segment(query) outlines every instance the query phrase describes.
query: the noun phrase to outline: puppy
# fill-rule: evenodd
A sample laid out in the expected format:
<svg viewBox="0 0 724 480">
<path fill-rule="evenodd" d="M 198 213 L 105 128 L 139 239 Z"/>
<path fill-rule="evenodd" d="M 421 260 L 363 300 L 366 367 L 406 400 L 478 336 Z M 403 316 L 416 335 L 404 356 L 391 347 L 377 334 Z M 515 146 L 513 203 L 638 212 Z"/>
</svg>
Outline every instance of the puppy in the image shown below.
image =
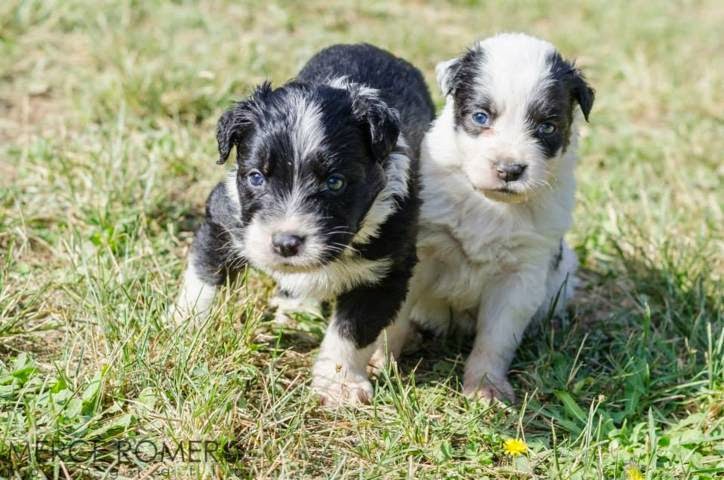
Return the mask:
<svg viewBox="0 0 724 480">
<path fill-rule="evenodd" d="M 441 333 L 453 323 L 475 335 L 474 346 L 465 366 L 464 393 L 473 396 L 514 399 L 513 390 L 507 379 L 507 370 L 526 327 L 534 316 L 561 311 L 575 284 L 576 257 L 562 238 L 571 225 L 574 204 L 577 122 L 574 108 L 578 105 L 587 121 L 595 96 L 580 71 L 562 57 L 550 43 L 522 34 L 501 34 L 475 44 L 463 56 L 441 63 L 437 68 L 438 81 L 446 98 L 446 106 L 425 137 L 421 152 L 422 204 L 418 242 L 419 263 L 411 280 L 410 293 L 397 322 L 386 330 L 386 343 L 382 337 L 373 363 L 379 363 L 386 352 L 398 355 L 409 335 L 411 321 Z"/>
<path fill-rule="evenodd" d="M 224 182 L 217 184 L 207 200 L 205 221 L 197 231 L 191 250 L 184 282 L 175 310 L 177 318 L 207 314 L 218 286 L 249 263 L 273 277 L 279 283 L 276 304 L 292 308 L 333 299 L 336 306 L 313 369 L 313 387 L 329 405 L 369 401 L 373 391 L 365 370 L 381 330 L 393 320 L 404 299 L 416 259 L 415 242 L 419 209 L 418 186 L 418 158 L 420 142 L 435 113 L 423 76 L 409 63 L 371 45 L 336 45 L 319 52 L 306 65 L 294 80 L 275 90 L 267 83 L 222 115 L 216 131 L 221 164 L 236 147 L 237 166 Z"/>
</svg>

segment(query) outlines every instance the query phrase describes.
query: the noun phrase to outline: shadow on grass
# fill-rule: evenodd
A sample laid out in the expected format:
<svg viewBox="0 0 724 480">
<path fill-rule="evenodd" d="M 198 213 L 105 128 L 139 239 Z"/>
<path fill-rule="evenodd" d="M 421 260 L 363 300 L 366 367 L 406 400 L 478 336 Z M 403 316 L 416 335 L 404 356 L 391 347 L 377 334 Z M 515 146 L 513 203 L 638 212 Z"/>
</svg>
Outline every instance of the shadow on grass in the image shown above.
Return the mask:
<svg viewBox="0 0 724 480">
<path fill-rule="evenodd" d="M 530 327 L 517 353 L 510 372 L 510 377 L 520 401 L 525 400 L 529 413 L 528 424 L 542 432 L 550 432 L 550 419 L 569 433 L 577 435 L 586 427 L 590 412 L 595 410 L 602 419 L 604 430 L 645 422 L 651 413 L 661 420 L 673 421 L 679 416 L 692 412 L 691 400 L 705 394 L 717 377 L 722 377 L 722 364 L 711 349 L 721 330 L 721 301 L 705 288 L 710 280 L 706 266 L 694 271 L 669 264 L 657 266 L 650 262 L 624 258 L 625 272 L 619 273 L 583 269 L 580 273 L 583 282 L 566 318 L 548 318 Z M 454 338 L 426 338 L 418 352 L 404 355 L 399 364 L 403 377 L 413 376 L 418 387 L 444 382 L 461 390 L 463 366 L 472 346 L 472 339 Z"/>
</svg>

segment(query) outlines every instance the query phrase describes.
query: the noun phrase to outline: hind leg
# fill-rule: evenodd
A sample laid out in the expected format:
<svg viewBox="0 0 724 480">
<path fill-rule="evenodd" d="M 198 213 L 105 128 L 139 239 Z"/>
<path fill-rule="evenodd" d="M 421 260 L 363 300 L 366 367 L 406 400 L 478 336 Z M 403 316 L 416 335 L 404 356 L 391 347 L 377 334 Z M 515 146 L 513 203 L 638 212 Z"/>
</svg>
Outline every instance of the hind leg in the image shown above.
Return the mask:
<svg viewBox="0 0 724 480">
<path fill-rule="evenodd" d="M 560 247 L 552 259 L 546 282 L 546 299 L 539 309 L 535 316 L 536 320 L 544 319 L 548 316 L 558 317 L 564 314 L 568 302 L 574 296 L 575 290 L 578 284 L 578 280 L 575 274 L 578 267 L 578 261 L 575 252 L 569 247 L 565 241 L 561 241 Z"/>
<path fill-rule="evenodd" d="M 405 303 L 394 323 L 387 327 L 378 338 L 376 349 L 370 362 L 370 369 L 377 374 L 387 362 L 399 358 L 403 352 L 414 352 L 421 347 L 422 339 L 420 334 L 413 324 L 413 322 L 437 334 L 447 331 L 449 326 L 450 310 L 446 302 L 435 298 L 429 297 L 423 299 L 419 297 L 415 303 L 411 298 Z"/>
</svg>

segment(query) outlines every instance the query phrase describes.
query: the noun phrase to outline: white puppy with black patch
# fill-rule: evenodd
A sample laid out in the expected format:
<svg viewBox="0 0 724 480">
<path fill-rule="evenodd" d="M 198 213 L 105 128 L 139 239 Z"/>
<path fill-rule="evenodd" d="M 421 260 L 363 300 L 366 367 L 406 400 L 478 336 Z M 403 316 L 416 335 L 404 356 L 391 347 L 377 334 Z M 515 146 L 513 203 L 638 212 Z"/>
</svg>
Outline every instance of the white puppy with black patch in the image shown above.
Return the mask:
<svg viewBox="0 0 724 480">
<path fill-rule="evenodd" d="M 562 58 L 551 43 L 523 34 L 501 34 L 476 43 L 463 56 L 441 63 L 437 68 L 438 81 L 446 97 L 445 107 L 422 142 L 421 165 L 423 206 L 418 241 L 418 261 L 410 287 L 410 293 L 397 321 L 380 337 L 373 363 L 384 361 L 384 352 L 399 355 L 414 323 L 443 334 L 453 322 L 475 335 L 474 346 L 464 368 L 464 393 L 475 397 L 515 399 L 506 372 L 530 319 L 554 309 L 559 312 L 573 291 L 577 259 L 562 238 L 571 225 L 574 203 L 577 124 L 574 105 L 578 104 L 587 120 L 595 95 L 578 69 Z"/>
</svg>

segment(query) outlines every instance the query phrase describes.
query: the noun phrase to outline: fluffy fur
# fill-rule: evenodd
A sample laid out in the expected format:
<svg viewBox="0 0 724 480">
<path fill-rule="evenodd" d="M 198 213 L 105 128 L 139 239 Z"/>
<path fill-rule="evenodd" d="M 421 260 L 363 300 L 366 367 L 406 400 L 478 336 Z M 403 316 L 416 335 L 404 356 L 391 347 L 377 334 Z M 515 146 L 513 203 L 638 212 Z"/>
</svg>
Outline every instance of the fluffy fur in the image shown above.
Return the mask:
<svg viewBox="0 0 724 480">
<path fill-rule="evenodd" d="M 268 84 L 260 85 L 249 99 L 237 103 L 220 117 L 217 135 L 221 164 L 237 149 L 237 165 L 224 182 L 217 185 L 207 200 L 206 219 L 195 236 L 184 283 L 175 311 L 177 319 L 207 313 L 217 287 L 248 264 L 269 274 L 279 283 L 274 303 L 283 312 L 299 309 L 315 311 L 321 300 L 334 300 L 336 308 L 313 371 L 313 386 L 325 401 L 334 404 L 369 400 L 372 390 L 365 371 L 376 340 L 383 328 L 392 322 L 406 294 L 408 281 L 416 261 L 415 244 L 418 211 L 418 158 L 420 141 L 435 112 L 421 73 L 406 62 L 370 45 L 337 45 L 324 50 L 311 59 L 294 80 L 275 90 Z"/>
<path fill-rule="evenodd" d="M 418 243 L 419 260 L 402 314 L 381 339 L 374 362 L 382 361 L 385 352 L 398 355 L 410 333 L 411 321 L 443 334 L 453 322 L 464 330 L 475 334 L 474 347 L 465 365 L 464 392 L 473 396 L 513 398 L 513 391 L 507 379 L 507 370 L 527 325 L 537 312 L 548 312 L 553 305 L 559 312 L 575 288 L 576 257 L 562 239 L 571 224 L 575 190 L 576 136 L 575 104 L 579 105 L 586 119 L 593 103 L 593 93 L 580 72 L 558 54 L 550 43 L 522 34 L 502 34 L 477 43 L 462 56 L 440 64 L 437 70 L 439 83 L 446 97 L 446 105 L 423 141 L 421 157 L 422 205 Z"/>
</svg>

